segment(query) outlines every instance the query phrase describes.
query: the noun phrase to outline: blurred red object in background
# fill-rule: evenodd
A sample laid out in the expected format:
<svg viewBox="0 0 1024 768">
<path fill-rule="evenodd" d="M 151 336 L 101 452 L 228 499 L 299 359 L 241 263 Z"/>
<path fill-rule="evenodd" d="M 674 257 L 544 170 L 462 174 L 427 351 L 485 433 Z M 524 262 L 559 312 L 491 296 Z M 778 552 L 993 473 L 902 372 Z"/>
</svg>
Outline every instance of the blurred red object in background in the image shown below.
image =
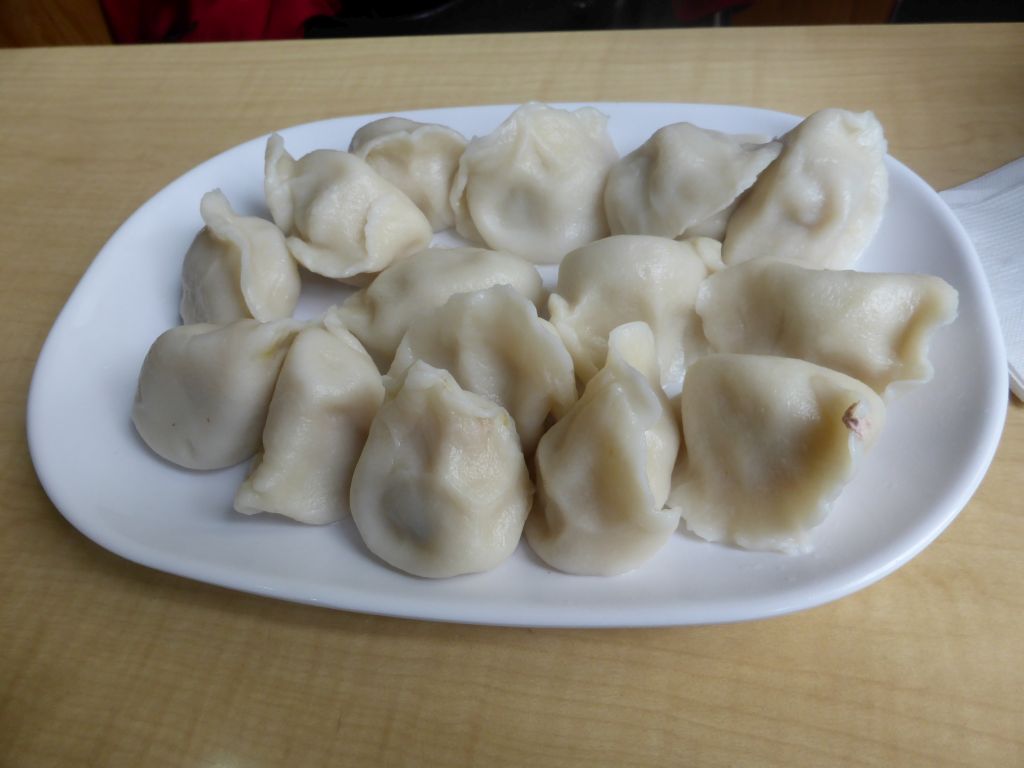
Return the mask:
<svg viewBox="0 0 1024 768">
<path fill-rule="evenodd" d="M 171 42 L 175 41 L 200 42 L 303 38 L 305 21 L 314 16 L 338 14 L 341 10 L 342 0 L 100 0 L 113 39 L 119 43 Z"/>
<path fill-rule="evenodd" d="M 688 24 L 724 11 L 728 11 L 738 7 L 744 7 L 749 5 L 755 0 L 672 0 L 672 8 L 676 19 L 681 23 Z"/>
</svg>

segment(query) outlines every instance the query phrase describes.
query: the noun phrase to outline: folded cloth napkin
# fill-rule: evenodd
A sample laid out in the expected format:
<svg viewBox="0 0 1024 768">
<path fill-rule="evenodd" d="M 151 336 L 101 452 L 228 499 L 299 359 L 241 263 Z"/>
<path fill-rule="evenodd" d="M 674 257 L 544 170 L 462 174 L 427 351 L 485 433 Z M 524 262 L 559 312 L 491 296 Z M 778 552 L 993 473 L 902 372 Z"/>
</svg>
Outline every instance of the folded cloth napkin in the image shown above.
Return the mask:
<svg viewBox="0 0 1024 768">
<path fill-rule="evenodd" d="M 974 180 L 940 193 L 960 221 L 975 246 L 990 286 L 1004 337 L 1009 365 L 1010 388 L 1017 397 L 1024 400 L 1024 157 Z"/>
</svg>

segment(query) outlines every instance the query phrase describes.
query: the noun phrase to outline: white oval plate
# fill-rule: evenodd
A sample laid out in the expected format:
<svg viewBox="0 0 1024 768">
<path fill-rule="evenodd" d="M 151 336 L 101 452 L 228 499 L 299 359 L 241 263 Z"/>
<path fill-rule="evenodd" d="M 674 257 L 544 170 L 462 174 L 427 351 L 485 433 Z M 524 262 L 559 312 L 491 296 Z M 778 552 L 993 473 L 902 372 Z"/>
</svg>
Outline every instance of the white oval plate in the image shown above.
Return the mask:
<svg viewBox="0 0 1024 768">
<path fill-rule="evenodd" d="M 262 196 L 263 136 L 202 163 L 159 192 L 121 226 L 90 266 L 54 325 L 38 361 L 29 396 L 28 427 L 31 454 L 44 488 L 63 515 L 90 539 L 132 561 L 191 578 L 273 597 L 369 613 L 459 622 L 539 626 L 629 626 L 694 624 L 747 620 L 808 608 L 859 590 L 904 564 L 938 535 L 971 498 L 996 450 L 1007 402 L 1007 367 L 990 295 L 972 246 L 949 210 L 923 180 L 890 157 L 891 196 L 879 234 L 858 267 L 870 271 L 923 272 L 942 276 L 960 291 L 960 319 L 939 333 L 932 349 L 936 378 L 893 402 L 884 434 L 815 536 L 815 554 L 796 557 L 747 551 L 701 542 L 682 532 L 640 570 L 614 578 L 573 577 L 549 570 L 522 544 L 509 560 L 489 573 L 437 581 L 414 578 L 393 570 L 367 553 L 350 521 L 326 527 L 308 527 L 268 516 L 242 517 L 231 511 L 232 497 L 246 466 L 202 474 L 176 468 L 153 455 L 135 434 L 129 416 L 140 364 L 152 340 L 177 322 L 181 259 L 201 224 L 197 206 L 202 193 L 220 186 L 239 211 L 267 215 Z M 684 120 L 720 131 L 779 134 L 798 122 L 790 115 L 743 107 L 671 104 L 597 104 L 610 118 L 609 131 L 621 152 L 632 150 L 660 126 Z M 325 120 L 281 131 L 295 156 L 320 147 L 346 148 L 353 132 L 376 115 Z M 412 119 L 451 125 L 468 136 L 488 133 L 513 110 L 508 105 L 405 112 Z M 309 317 L 344 294 L 331 282 L 307 284 L 299 313 Z"/>
</svg>

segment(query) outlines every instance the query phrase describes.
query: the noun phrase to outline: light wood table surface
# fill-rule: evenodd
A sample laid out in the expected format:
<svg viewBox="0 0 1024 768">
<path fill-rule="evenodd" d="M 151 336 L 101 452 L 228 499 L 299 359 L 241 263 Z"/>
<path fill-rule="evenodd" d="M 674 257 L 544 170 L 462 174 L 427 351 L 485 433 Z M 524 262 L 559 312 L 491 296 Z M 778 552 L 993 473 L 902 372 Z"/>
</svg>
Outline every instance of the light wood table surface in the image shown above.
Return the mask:
<svg viewBox="0 0 1024 768">
<path fill-rule="evenodd" d="M 546 100 L 641 100 L 739 103 L 804 114 L 826 105 L 875 110 L 887 130 L 891 151 L 937 188 L 950 187 L 1024 154 L 1024 26 L 961 26 L 711 30 L 494 36 L 199 46 L 0 51 L 0 318 L 0 766 L 199 766 L 425 765 L 1024 766 L 1024 410 L 1012 404 L 997 457 L 974 500 L 935 544 L 897 573 L 852 597 L 800 614 L 747 624 L 670 629 L 578 631 L 488 628 L 377 618 L 272 601 L 164 575 L 111 555 L 70 528 L 38 485 L 26 448 L 24 417 L 30 374 L 47 330 L 90 260 L 125 217 L 176 176 L 212 155 L 271 129 L 333 116 L 425 107 Z"/>
</svg>

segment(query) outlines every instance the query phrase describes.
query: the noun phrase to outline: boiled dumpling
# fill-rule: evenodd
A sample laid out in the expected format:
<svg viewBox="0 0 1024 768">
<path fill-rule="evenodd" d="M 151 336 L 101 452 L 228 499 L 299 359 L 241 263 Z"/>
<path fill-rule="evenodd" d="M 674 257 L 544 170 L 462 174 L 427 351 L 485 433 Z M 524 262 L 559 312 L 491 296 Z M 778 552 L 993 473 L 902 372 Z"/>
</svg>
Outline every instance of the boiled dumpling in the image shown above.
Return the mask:
<svg viewBox="0 0 1024 768">
<path fill-rule="evenodd" d="M 348 151 L 363 159 L 379 174 L 406 194 L 427 217 L 435 232 L 454 226 L 454 218 L 449 195 L 458 164 L 467 142 L 461 134 L 443 125 L 422 123 L 398 117 L 386 117 L 365 125 L 355 132 Z"/>
<path fill-rule="evenodd" d="M 297 335 L 286 357 L 275 388 L 263 434 L 263 450 L 235 496 L 234 508 L 244 514 L 268 512 L 287 516 L 304 523 L 323 524 L 343 518 L 349 514 L 349 491 L 353 470 L 365 444 L 371 421 L 384 397 L 383 381 L 373 362 L 356 338 L 341 326 L 329 311 L 322 326 L 307 327 Z"/>
<path fill-rule="evenodd" d="M 573 408 L 542 437 L 536 453 L 537 492 L 534 511 L 525 530 L 531 547 L 546 562 L 559 570 L 580 575 L 614 575 L 639 567 L 666 543 L 679 524 L 679 510 L 664 509 L 680 442 L 679 431 L 666 398 L 659 387 L 653 334 L 642 322 L 620 326 L 610 335 L 607 365 L 588 384 L 583 395 Z"/>
<path fill-rule="evenodd" d="M 827 109 L 814 113 L 783 137 L 783 150 L 777 159 L 764 171 L 729 220 L 723 247 L 723 261 L 730 265 L 757 258 L 778 258 L 797 262 L 809 267 L 839 269 L 851 266 L 871 241 L 880 223 L 888 192 L 888 177 L 884 162 L 886 144 L 881 125 L 871 112 L 855 113 L 839 109 Z"/>
<path fill-rule="evenodd" d="M 301 286 L 298 269 L 287 248 L 284 237 L 274 224 L 259 218 L 237 215 L 220 189 L 204 194 L 200 204 L 200 212 L 205 225 L 193 242 L 185 256 L 182 273 L 181 317 L 185 324 L 205 323 L 224 324 L 246 318 L 254 318 L 262 322 L 290 317 L 297 303 Z"/>
<path fill-rule="evenodd" d="M 476 248 L 426 249 L 410 258 L 399 261 L 380 274 L 371 285 L 355 293 L 344 302 L 338 311 L 339 318 L 361 341 L 382 370 L 388 370 L 396 349 L 409 326 L 425 312 L 443 305 L 453 294 L 482 289 L 501 284 L 509 284 L 537 305 L 545 295 L 541 277 L 534 266 L 520 258 L 509 254 Z"/>
<path fill-rule="evenodd" d="M 293 256 L 310 271 L 328 277 L 351 282 L 363 282 L 392 263 L 421 249 L 429 243 L 433 233 L 425 216 L 408 197 L 359 158 L 347 153 L 333 150 L 317 150 L 295 161 L 286 151 L 282 138 L 275 133 L 268 141 L 266 153 L 265 190 L 267 203 L 276 224 L 288 235 L 287 244 Z"/>
<path fill-rule="evenodd" d="M 799 358 L 838 370 L 864 382 L 881 393 L 893 382 L 924 382 L 931 378 L 932 368 L 927 358 L 928 340 L 935 329 L 954 320 L 957 310 L 957 291 L 940 278 L 928 275 L 884 274 L 809 269 L 780 261 L 756 260 L 723 270 L 707 279 L 701 288 L 696 306 L 707 338 L 714 351 L 775 355 Z"/>
<path fill-rule="evenodd" d="M 798 553 L 810 550 L 809 531 L 823 520 L 832 501 L 851 478 L 859 455 L 873 444 L 884 423 L 885 407 L 879 396 L 865 384 L 838 372 L 799 360 L 766 356 L 718 354 L 700 358 L 688 369 L 680 400 L 686 456 L 682 480 L 673 490 L 669 501 L 680 508 L 688 530 L 709 541 L 736 543 L 744 548 Z"/>
<path fill-rule="evenodd" d="M 665 126 L 654 133 L 644 144 L 615 163 L 610 170 L 604 193 L 604 201 L 611 233 L 644 234 L 672 238 L 690 234 L 691 227 L 717 235 L 723 227 L 713 220 L 727 209 L 740 195 L 754 183 L 758 175 L 778 156 L 781 146 L 778 142 L 769 142 L 760 137 L 727 134 L 683 122 Z"/>
<path fill-rule="evenodd" d="M 141 437 L 161 457 L 186 468 L 208 470 L 230 466 L 250 458 L 257 450 L 277 376 L 289 346 L 302 324 L 291 319 L 263 323 L 248 318 L 228 325 L 197 324 L 178 326 L 164 333 L 154 342 L 143 363 L 132 413 L 132 419 Z"/>
<path fill-rule="evenodd" d="M 466 238 L 542 263 L 556 263 L 568 252 L 609 233 L 602 198 L 607 171 L 617 155 L 606 128 L 607 116 L 589 107 L 570 112 L 531 102 L 519 108 L 491 134 L 471 140 L 461 158 L 451 193 L 457 231 Z"/>
<path fill-rule="evenodd" d="M 687 238 L 705 237 L 721 242 L 724 238 L 729 219 L 739 203 L 741 197 L 721 211 L 687 228 L 684 235 Z"/>
<path fill-rule="evenodd" d="M 570 253 L 560 265 L 556 290 L 548 299 L 551 320 L 573 358 L 577 375 L 584 382 L 588 381 L 605 361 L 609 334 L 616 326 L 633 321 L 644 321 L 652 329 L 656 342 L 661 381 L 664 386 L 679 386 L 687 360 L 704 351 L 705 343 L 695 305 L 699 285 L 708 273 L 708 265 L 718 261 L 719 243 L 708 239 L 698 239 L 682 242 L 650 236 L 622 235 L 606 238 Z"/>
<path fill-rule="evenodd" d="M 417 359 L 449 371 L 464 389 L 486 397 L 506 409 L 513 418 L 526 454 L 531 453 L 550 419 L 562 416 L 576 400 L 577 394 L 572 360 L 551 324 L 538 317 L 536 306 L 509 285 L 499 285 L 480 291 L 456 294 L 443 306 L 425 314 L 410 327 L 397 351 L 389 376 L 399 378 Z"/>
<path fill-rule="evenodd" d="M 421 361 L 411 366 L 393 398 L 384 402 L 371 425 L 370 434 L 352 479 L 351 510 L 358 529 L 369 550 L 396 568 L 424 577 L 445 577 L 493 569 L 516 549 L 532 500 L 532 488 L 514 424 L 507 411 L 484 397 L 462 390 L 450 375 Z"/>
</svg>

